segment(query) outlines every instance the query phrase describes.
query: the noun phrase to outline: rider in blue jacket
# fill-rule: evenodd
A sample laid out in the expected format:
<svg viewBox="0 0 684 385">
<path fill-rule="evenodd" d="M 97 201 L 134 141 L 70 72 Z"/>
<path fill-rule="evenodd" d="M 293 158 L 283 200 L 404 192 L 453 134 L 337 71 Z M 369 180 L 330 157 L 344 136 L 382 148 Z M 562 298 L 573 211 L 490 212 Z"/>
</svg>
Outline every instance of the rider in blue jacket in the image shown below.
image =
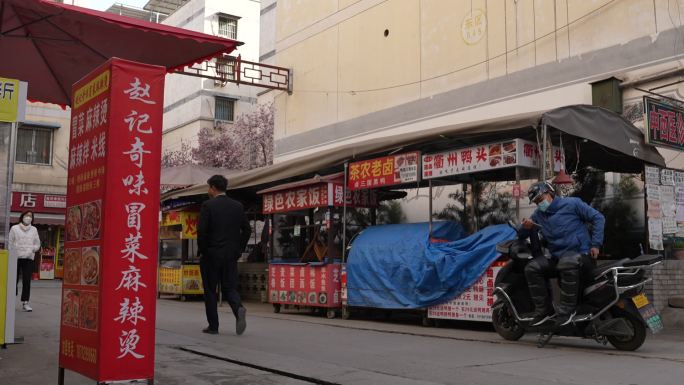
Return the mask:
<svg viewBox="0 0 684 385">
<path fill-rule="evenodd" d="M 548 182 L 536 182 L 528 189 L 529 202 L 537 204 L 537 208 L 530 219 L 524 219 L 519 234 L 522 239 L 531 235 L 532 231 L 540 231 L 547 242 L 547 247 L 551 255 L 550 259 L 543 256 L 537 256 L 525 267 L 525 273 L 535 310 L 531 324 L 536 327 L 555 317 L 557 326 L 570 323 L 575 313 L 579 288 L 579 273 L 581 257 L 585 253 L 596 259 L 603 241 L 603 233 L 605 220 L 602 214 L 578 198 L 565 198 L 557 197 L 554 189 Z M 548 294 L 547 278 L 555 269 L 559 273 L 561 294 L 558 313 L 554 315 Z"/>
</svg>

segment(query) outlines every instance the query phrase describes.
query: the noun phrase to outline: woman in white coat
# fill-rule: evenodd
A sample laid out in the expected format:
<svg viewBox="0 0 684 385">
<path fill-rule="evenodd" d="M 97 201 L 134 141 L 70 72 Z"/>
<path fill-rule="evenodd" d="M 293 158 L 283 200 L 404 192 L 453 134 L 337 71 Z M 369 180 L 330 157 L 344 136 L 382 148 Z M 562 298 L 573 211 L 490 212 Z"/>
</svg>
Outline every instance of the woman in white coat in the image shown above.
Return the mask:
<svg viewBox="0 0 684 385">
<path fill-rule="evenodd" d="M 34 214 L 30 210 L 22 213 L 19 219 L 19 223 L 11 227 L 9 234 L 9 238 L 8 247 L 9 245 L 10 258 L 17 258 L 17 282 L 20 274 L 22 277 L 22 293 L 21 298 L 23 310 L 30 312 L 32 309 L 29 303 L 31 281 L 34 270 L 34 257 L 36 252 L 40 250 L 41 245 L 37 229 L 32 224 Z"/>
</svg>

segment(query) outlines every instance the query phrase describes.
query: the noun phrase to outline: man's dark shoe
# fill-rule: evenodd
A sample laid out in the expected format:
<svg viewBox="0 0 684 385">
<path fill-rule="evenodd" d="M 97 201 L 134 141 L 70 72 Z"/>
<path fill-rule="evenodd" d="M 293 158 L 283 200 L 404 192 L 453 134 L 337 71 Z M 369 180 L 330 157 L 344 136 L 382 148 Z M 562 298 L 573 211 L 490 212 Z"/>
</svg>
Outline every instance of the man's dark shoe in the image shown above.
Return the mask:
<svg viewBox="0 0 684 385">
<path fill-rule="evenodd" d="M 236 326 L 236 334 L 241 336 L 244 332 L 246 328 L 246 308 L 244 307 L 240 307 L 237 313 Z"/>
<path fill-rule="evenodd" d="M 219 333 L 218 330 L 212 329 L 208 327 L 202 330 L 203 333 L 215 335 Z"/>
</svg>

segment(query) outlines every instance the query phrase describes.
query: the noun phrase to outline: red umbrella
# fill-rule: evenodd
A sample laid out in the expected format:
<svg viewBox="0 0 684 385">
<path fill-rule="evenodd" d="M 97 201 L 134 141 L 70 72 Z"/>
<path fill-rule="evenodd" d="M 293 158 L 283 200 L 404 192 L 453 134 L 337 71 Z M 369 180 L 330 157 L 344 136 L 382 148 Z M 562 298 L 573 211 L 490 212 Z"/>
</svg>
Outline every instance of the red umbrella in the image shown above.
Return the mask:
<svg viewBox="0 0 684 385">
<path fill-rule="evenodd" d="M 169 72 L 233 51 L 241 42 L 117 15 L 44 0 L 0 0 L 0 77 L 16 78 L 29 83 L 28 98 L 32 100 L 67 105 L 71 104 L 71 85 L 110 58 L 115 57 L 166 67 Z"/>
</svg>

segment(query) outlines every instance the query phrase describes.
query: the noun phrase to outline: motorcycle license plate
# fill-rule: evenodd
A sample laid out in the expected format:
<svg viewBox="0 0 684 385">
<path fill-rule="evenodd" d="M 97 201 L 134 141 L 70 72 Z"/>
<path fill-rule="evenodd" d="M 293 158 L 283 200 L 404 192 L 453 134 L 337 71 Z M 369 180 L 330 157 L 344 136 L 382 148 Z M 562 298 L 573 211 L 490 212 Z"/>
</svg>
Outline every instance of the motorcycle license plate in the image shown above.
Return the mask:
<svg viewBox="0 0 684 385">
<path fill-rule="evenodd" d="M 653 333 L 656 333 L 663 329 L 663 325 L 662 320 L 660 316 L 654 306 L 649 301 L 646 295 L 642 293 L 636 296 L 632 297 L 633 302 L 644 320 Z"/>
</svg>

